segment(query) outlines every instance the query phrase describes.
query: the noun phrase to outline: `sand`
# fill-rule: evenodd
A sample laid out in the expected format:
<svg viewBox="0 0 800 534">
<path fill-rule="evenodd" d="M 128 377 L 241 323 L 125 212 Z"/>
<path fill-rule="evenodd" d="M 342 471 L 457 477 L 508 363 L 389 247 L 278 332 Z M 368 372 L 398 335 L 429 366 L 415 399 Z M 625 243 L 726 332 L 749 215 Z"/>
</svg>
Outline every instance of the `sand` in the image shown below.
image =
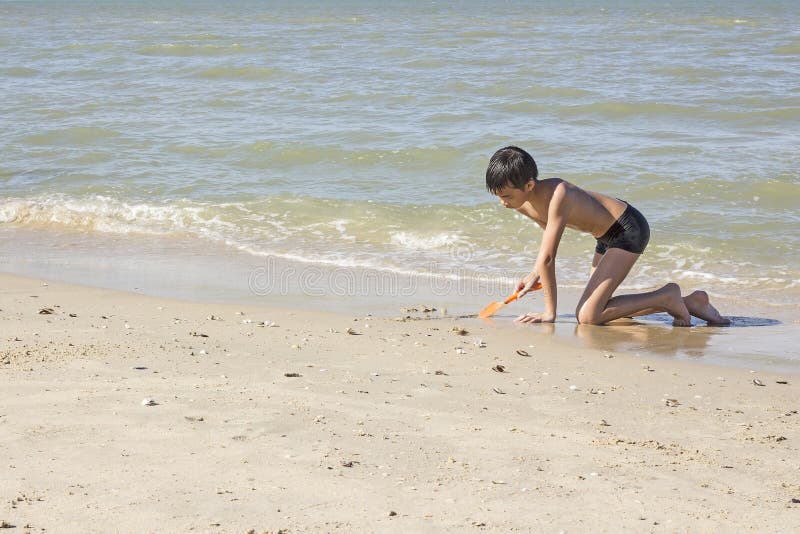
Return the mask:
<svg viewBox="0 0 800 534">
<path fill-rule="evenodd" d="M 518 327 L 411 312 L 412 320 L 176 301 L 0 274 L 0 519 L 10 532 L 426 532 L 711 532 L 728 531 L 789 532 L 800 528 L 800 489 L 798 377 L 562 344 L 544 328 Z"/>
</svg>

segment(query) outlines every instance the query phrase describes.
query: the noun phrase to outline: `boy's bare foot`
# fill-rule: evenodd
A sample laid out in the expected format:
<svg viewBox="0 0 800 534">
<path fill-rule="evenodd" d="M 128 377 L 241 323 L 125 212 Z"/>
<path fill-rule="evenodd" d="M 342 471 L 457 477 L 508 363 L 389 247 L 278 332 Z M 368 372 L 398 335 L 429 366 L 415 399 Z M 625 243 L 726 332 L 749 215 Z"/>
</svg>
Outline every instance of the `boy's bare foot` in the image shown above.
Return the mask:
<svg viewBox="0 0 800 534">
<path fill-rule="evenodd" d="M 691 316 L 681 296 L 680 287 L 674 283 L 669 283 L 657 291 L 662 294 L 664 310 L 673 317 L 673 326 L 677 326 L 686 327 L 691 326 Z"/>
<path fill-rule="evenodd" d="M 705 321 L 710 325 L 727 326 L 732 322 L 727 318 L 723 317 L 713 305 L 711 305 L 706 291 L 695 291 L 682 299 L 689 313 L 694 316 Z"/>
</svg>

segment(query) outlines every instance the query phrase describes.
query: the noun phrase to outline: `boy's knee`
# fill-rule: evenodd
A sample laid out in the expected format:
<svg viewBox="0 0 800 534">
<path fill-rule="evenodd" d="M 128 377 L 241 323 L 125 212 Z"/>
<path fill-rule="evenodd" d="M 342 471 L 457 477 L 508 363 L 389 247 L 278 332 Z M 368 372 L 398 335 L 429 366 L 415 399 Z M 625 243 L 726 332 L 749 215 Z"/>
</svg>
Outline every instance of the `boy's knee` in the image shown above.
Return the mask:
<svg viewBox="0 0 800 534">
<path fill-rule="evenodd" d="M 584 305 L 576 309 L 576 319 L 579 324 L 593 325 L 597 325 L 602 324 L 600 320 L 600 314 L 595 311 L 588 306 Z"/>
</svg>

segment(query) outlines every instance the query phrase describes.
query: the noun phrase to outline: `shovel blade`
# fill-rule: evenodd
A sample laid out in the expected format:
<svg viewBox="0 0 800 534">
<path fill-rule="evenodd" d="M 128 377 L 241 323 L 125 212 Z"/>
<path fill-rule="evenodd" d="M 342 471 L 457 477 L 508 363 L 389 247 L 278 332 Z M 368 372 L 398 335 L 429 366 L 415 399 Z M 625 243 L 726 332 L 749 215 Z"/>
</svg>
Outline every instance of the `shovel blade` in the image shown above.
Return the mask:
<svg viewBox="0 0 800 534">
<path fill-rule="evenodd" d="M 491 303 L 478 313 L 479 318 L 487 318 L 493 315 L 502 308 L 506 304 L 503 302 L 497 301 Z"/>
</svg>

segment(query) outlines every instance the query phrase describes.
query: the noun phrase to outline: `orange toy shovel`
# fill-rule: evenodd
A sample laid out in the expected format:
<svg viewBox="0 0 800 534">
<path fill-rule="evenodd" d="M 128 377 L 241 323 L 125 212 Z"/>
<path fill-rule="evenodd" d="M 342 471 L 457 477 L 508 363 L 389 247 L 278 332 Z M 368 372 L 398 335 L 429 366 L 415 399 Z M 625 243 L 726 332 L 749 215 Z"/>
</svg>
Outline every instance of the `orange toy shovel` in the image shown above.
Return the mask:
<svg viewBox="0 0 800 534">
<path fill-rule="evenodd" d="M 484 319 L 492 316 L 503 307 L 508 304 L 512 302 L 518 298 L 518 292 L 514 292 L 514 293 L 502 302 L 499 301 L 493 302 L 480 311 L 477 317 Z M 539 282 L 533 286 L 532 290 L 538 290 L 542 288 L 542 284 Z"/>
</svg>

